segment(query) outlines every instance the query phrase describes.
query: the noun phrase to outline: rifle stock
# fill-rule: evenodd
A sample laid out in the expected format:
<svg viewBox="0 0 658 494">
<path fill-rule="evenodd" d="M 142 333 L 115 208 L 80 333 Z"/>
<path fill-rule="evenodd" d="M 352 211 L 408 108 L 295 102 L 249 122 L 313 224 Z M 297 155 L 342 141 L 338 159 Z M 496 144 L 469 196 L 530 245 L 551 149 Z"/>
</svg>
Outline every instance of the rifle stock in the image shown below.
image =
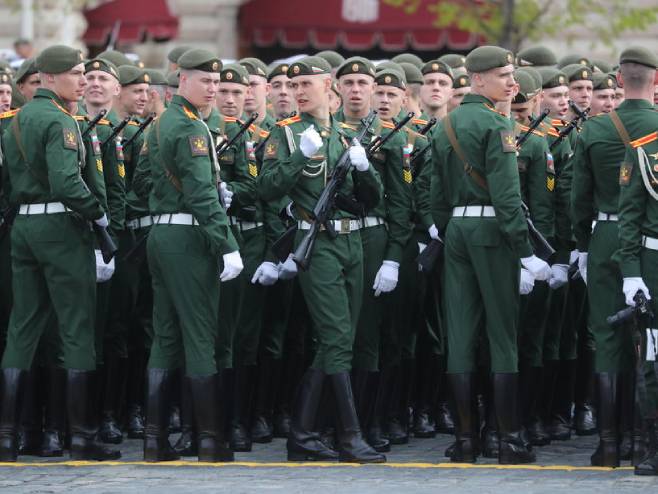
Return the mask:
<svg viewBox="0 0 658 494">
<path fill-rule="evenodd" d="M 92 227 L 105 263 L 109 263 L 114 257 L 117 253 L 118 249 L 116 245 L 110 236 L 108 232 L 106 227 L 100 226 L 94 222 L 92 222 Z"/>
</svg>

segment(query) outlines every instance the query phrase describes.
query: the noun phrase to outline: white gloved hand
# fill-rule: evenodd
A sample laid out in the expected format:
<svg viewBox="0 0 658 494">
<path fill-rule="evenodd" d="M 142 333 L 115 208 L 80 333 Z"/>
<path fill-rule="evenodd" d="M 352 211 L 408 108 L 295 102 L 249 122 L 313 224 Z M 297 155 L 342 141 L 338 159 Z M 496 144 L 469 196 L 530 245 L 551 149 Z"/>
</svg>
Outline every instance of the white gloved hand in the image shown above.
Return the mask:
<svg viewBox="0 0 658 494">
<path fill-rule="evenodd" d="M 524 269 L 525 267 L 536 280 L 543 281 L 548 280 L 551 273 L 550 267 L 547 263 L 536 256 L 534 255 L 528 257 L 520 259 Z"/>
<path fill-rule="evenodd" d="M 530 294 L 534 287 L 535 278 L 532 275 L 527 269 L 521 268 L 520 273 L 520 284 L 519 291 L 521 295 L 525 295 Z"/>
<path fill-rule="evenodd" d="M 222 202 L 227 210 L 229 209 L 232 203 L 232 198 L 234 193 L 230 190 L 225 182 L 220 182 L 220 193 L 222 200 Z"/>
<path fill-rule="evenodd" d="M 293 212 L 294 202 L 291 201 L 285 208 L 286 215 L 290 218 L 295 220 L 295 216 Z"/>
<path fill-rule="evenodd" d="M 235 251 L 223 255 L 224 268 L 220 275 L 220 281 L 222 282 L 231 280 L 237 277 L 243 269 L 243 263 L 239 251 Z"/>
<path fill-rule="evenodd" d="M 278 268 L 273 262 L 265 261 L 257 268 L 250 282 L 253 284 L 259 283 L 264 286 L 270 286 L 274 284 L 278 280 L 279 272 Z"/>
<path fill-rule="evenodd" d="M 102 283 L 108 281 L 112 276 L 115 270 L 115 264 L 114 259 L 111 259 L 109 263 L 104 262 L 102 254 L 100 250 L 95 250 L 96 268 L 96 279 L 98 283 Z"/>
<path fill-rule="evenodd" d="M 108 227 L 109 223 L 108 218 L 106 214 L 102 214 L 104 215 L 102 217 L 95 220 L 94 219 L 94 223 L 101 227 Z"/>
<path fill-rule="evenodd" d="M 551 274 L 549 280 L 549 285 L 551 289 L 557 289 L 567 284 L 568 282 L 568 274 L 569 266 L 564 264 L 555 264 L 551 266 Z"/>
<path fill-rule="evenodd" d="M 587 283 L 587 267 L 588 253 L 586 252 L 579 252 L 578 257 L 578 268 L 582 278 L 585 283 L 586 285 Z"/>
<path fill-rule="evenodd" d="M 351 164 L 355 167 L 357 171 L 362 172 L 367 171 L 370 165 L 368 161 L 366 153 L 364 149 L 356 138 L 353 138 L 352 145 L 349 150 L 349 156 Z"/>
<path fill-rule="evenodd" d="M 577 262 L 580 253 L 579 252 L 576 248 L 574 251 L 573 249 L 570 253 L 569 265 L 571 265 Z"/>
<path fill-rule="evenodd" d="M 623 290 L 625 297 L 627 305 L 632 306 L 636 305 L 634 298 L 638 291 L 642 291 L 647 300 L 651 299 L 648 288 L 645 284 L 641 277 L 628 277 L 623 279 Z"/>
<path fill-rule="evenodd" d="M 391 260 L 384 260 L 379 270 L 376 275 L 373 287 L 375 291 L 375 297 L 379 296 L 382 293 L 387 293 L 393 291 L 397 285 L 398 279 L 399 263 Z"/>
<path fill-rule="evenodd" d="M 433 224 L 429 227 L 428 232 L 430 237 L 434 240 L 440 240 L 439 232 L 438 231 L 437 227 Z"/>
<path fill-rule="evenodd" d="M 315 130 L 314 125 L 312 125 L 301 133 L 300 140 L 299 148 L 305 157 L 309 158 L 316 154 L 323 144 L 322 139 L 318 132 Z"/>
<path fill-rule="evenodd" d="M 279 270 L 279 279 L 284 280 L 289 280 L 293 278 L 297 275 L 298 270 L 297 265 L 294 261 L 291 254 L 289 254 L 285 262 L 279 264 L 278 268 Z"/>
</svg>

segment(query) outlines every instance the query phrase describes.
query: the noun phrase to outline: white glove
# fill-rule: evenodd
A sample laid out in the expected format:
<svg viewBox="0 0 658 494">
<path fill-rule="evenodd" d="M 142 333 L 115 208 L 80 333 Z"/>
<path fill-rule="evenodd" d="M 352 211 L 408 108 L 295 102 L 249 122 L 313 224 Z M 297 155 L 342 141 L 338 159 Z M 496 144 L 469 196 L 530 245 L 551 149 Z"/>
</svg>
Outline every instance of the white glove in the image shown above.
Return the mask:
<svg viewBox="0 0 658 494">
<path fill-rule="evenodd" d="M 285 262 L 279 264 L 278 268 L 279 270 L 279 279 L 284 280 L 289 280 L 293 278 L 297 275 L 298 268 L 292 257 L 292 254 L 289 254 Z"/>
<path fill-rule="evenodd" d="M 648 288 L 643 281 L 641 277 L 629 277 L 623 279 L 623 291 L 625 295 L 626 300 L 626 304 L 630 306 L 635 306 L 634 296 L 636 295 L 638 291 L 642 291 L 644 294 L 647 300 L 651 299 Z"/>
<path fill-rule="evenodd" d="M 98 283 L 106 282 L 111 278 L 115 270 L 115 264 L 114 259 L 111 259 L 109 263 L 104 262 L 102 254 L 100 250 L 95 250 L 96 268 L 96 279 Z"/>
<path fill-rule="evenodd" d="M 274 284 L 278 280 L 279 272 L 278 268 L 273 262 L 265 261 L 257 268 L 250 282 L 253 284 L 259 283 L 264 286 L 270 286 Z"/>
<path fill-rule="evenodd" d="M 578 268 L 582 278 L 585 283 L 586 285 L 587 283 L 587 267 L 588 253 L 586 252 L 579 252 L 578 257 Z"/>
<path fill-rule="evenodd" d="M 569 266 L 564 264 L 555 264 L 551 266 L 551 274 L 549 280 L 549 285 L 551 289 L 557 289 L 567 284 L 568 282 L 568 274 Z"/>
<path fill-rule="evenodd" d="M 227 182 L 221 182 L 220 185 L 220 194 L 224 205 L 227 210 L 230 208 L 232 202 L 232 198 L 234 193 L 229 189 L 226 183 Z"/>
<path fill-rule="evenodd" d="M 520 284 L 519 291 L 521 295 L 527 295 L 533 290 L 534 286 L 535 279 L 532 275 L 527 269 L 521 268 L 520 273 Z"/>
<path fill-rule="evenodd" d="M 379 270 L 376 275 L 373 287 L 375 291 L 375 297 L 379 296 L 382 293 L 387 293 L 393 291 L 397 285 L 398 279 L 399 263 L 394 261 L 384 260 Z"/>
<path fill-rule="evenodd" d="M 437 227 L 433 224 L 429 227 L 428 231 L 430 238 L 436 240 L 440 240 L 440 239 L 439 233 Z"/>
<path fill-rule="evenodd" d="M 579 252 L 576 248 L 574 251 L 573 249 L 570 253 L 569 265 L 571 265 L 578 260 L 580 252 L 579 254 Z"/>
<path fill-rule="evenodd" d="M 233 279 L 237 277 L 243 269 L 243 263 L 239 251 L 235 251 L 223 255 L 224 268 L 220 275 L 220 282 L 228 281 Z"/>
<path fill-rule="evenodd" d="M 108 227 L 109 224 L 108 219 L 106 214 L 102 214 L 104 215 L 101 218 L 94 220 L 94 223 L 101 227 Z"/>
<path fill-rule="evenodd" d="M 309 127 L 301 133 L 299 148 L 305 157 L 309 158 L 316 154 L 318 150 L 322 147 L 323 143 L 321 137 L 315 129 L 313 124 Z"/>
<path fill-rule="evenodd" d="M 550 266 L 544 261 L 540 259 L 534 255 L 520 259 L 524 268 L 528 270 L 536 280 L 543 281 L 548 280 L 551 273 Z"/>
<path fill-rule="evenodd" d="M 363 172 L 367 171 L 370 165 L 369 164 L 365 150 L 356 138 L 353 138 L 352 145 L 349 150 L 349 156 L 351 164 L 355 167 L 357 171 Z"/>
</svg>

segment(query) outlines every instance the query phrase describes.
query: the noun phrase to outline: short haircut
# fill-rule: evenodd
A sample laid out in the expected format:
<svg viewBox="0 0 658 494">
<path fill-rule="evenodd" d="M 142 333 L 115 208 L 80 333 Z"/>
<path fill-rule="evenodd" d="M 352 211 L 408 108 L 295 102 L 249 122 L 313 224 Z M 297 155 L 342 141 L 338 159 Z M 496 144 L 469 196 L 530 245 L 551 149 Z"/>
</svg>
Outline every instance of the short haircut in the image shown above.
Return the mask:
<svg viewBox="0 0 658 494">
<path fill-rule="evenodd" d="M 620 65 L 620 72 L 623 79 L 624 87 L 631 89 L 641 89 L 654 85 L 655 69 L 638 63 L 628 62 Z"/>
</svg>

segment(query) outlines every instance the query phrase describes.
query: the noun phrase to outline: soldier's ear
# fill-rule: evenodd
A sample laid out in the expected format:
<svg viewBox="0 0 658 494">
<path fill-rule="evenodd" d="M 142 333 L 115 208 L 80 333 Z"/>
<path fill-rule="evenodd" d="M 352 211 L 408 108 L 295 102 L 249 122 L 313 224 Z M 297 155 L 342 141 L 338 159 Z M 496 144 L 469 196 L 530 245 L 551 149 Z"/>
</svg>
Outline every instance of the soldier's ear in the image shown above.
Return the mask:
<svg viewBox="0 0 658 494">
<path fill-rule="evenodd" d="M 332 78 L 329 76 L 327 77 L 325 77 L 324 81 L 325 91 L 327 92 L 331 91 L 332 82 Z"/>
</svg>

